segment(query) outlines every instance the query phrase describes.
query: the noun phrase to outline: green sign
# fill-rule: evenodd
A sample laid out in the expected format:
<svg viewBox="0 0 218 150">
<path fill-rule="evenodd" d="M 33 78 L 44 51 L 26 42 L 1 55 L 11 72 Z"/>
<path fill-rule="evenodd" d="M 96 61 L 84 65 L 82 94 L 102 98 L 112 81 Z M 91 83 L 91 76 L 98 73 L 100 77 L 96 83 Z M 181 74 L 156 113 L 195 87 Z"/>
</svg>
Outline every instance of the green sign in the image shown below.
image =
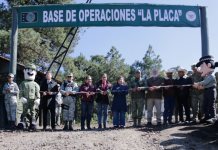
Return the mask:
<svg viewBox="0 0 218 150">
<path fill-rule="evenodd" d="M 171 27 L 200 27 L 199 7 L 195 6 L 164 5 L 137 4 L 69 4 L 67 5 L 51 5 L 29 6 L 17 7 L 18 15 L 18 27 L 21 28 L 46 27 L 68 27 L 79 26 L 77 27 L 86 26 L 148 26 Z"/>
</svg>

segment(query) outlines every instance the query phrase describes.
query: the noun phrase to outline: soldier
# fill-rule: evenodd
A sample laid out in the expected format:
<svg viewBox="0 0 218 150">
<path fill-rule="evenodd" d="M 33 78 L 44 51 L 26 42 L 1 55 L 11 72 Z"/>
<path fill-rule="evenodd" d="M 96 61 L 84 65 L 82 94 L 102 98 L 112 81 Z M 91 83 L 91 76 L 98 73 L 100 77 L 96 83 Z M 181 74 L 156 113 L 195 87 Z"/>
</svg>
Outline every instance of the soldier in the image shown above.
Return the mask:
<svg viewBox="0 0 218 150">
<path fill-rule="evenodd" d="M 72 131 L 73 129 L 74 114 L 75 110 L 76 96 L 76 92 L 78 92 L 78 85 L 73 80 L 73 74 L 71 73 L 67 75 L 67 80 L 63 82 L 63 84 L 61 86 L 61 92 L 64 98 L 63 99 L 63 105 L 68 106 L 68 108 L 67 109 L 63 109 L 63 114 L 64 126 L 63 130 L 68 130 Z M 69 122 L 69 126 L 68 124 Z"/>
<path fill-rule="evenodd" d="M 216 81 L 216 91 L 218 94 L 218 72 L 215 73 Z M 216 102 L 216 112 L 218 112 L 218 95 L 217 93 L 215 104 Z"/>
<path fill-rule="evenodd" d="M 55 97 L 58 91 L 57 90 L 57 83 L 53 80 L 52 79 L 52 74 L 51 72 L 47 72 L 46 75 L 46 79 L 42 82 L 40 86 L 41 92 L 42 97 L 41 102 L 40 104 L 43 111 L 43 130 L 46 130 L 47 124 L 48 109 L 50 111 L 51 119 L 51 126 L 52 130 L 55 130 L 55 112 L 56 104 Z"/>
<path fill-rule="evenodd" d="M 21 122 L 25 122 L 27 125 L 27 120 L 25 119 L 28 119 L 30 124 L 29 127 L 29 129 L 34 130 L 36 130 L 36 110 L 34 109 L 38 109 L 38 108 L 40 101 L 40 88 L 38 84 L 33 80 L 35 80 L 36 72 L 36 66 L 33 64 L 29 64 L 25 66 L 24 72 L 24 76 L 25 80 L 21 82 L 20 87 L 19 85 L 20 91 L 20 98 L 23 104 L 23 112 L 21 116 Z"/>
<path fill-rule="evenodd" d="M 198 119 L 201 120 L 203 116 L 203 90 L 199 90 L 195 88 L 192 88 L 191 91 L 191 97 L 192 111 L 193 115 L 192 120 L 193 123 L 196 123 L 197 121 L 197 116 L 198 114 Z M 192 65 L 191 67 L 193 71 L 193 75 L 192 73 L 191 78 L 193 83 L 196 82 L 201 82 L 203 79 L 204 78 L 200 76 L 202 75 L 198 72 L 197 71 L 196 65 Z"/>
<path fill-rule="evenodd" d="M 144 87 L 146 86 L 146 82 L 141 76 L 141 71 L 136 69 L 135 76 L 134 80 L 131 81 L 130 86 L 132 89 L 130 95 L 131 93 L 132 107 L 132 116 L 134 123 L 133 122 L 133 127 L 141 126 L 141 121 L 143 113 L 143 110 L 145 102 L 145 89 L 139 87 Z"/>
<path fill-rule="evenodd" d="M 161 106 L 162 102 L 163 94 L 162 88 L 157 87 L 160 86 L 163 84 L 164 84 L 164 78 L 160 77 L 159 75 L 159 71 L 155 68 L 153 68 L 151 72 L 151 76 L 148 80 L 147 78 L 147 84 L 149 88 L 148 90 L 147 97 L 147 111 L 148 109 L 147 116 L 147 124 L 148 126 L 152 125 L 152 123 L 153 107 L 155 106 L 157 113 L 156 112 L 157 124 L 158 126 L 161 125 Z"/>
<path fill-rule="evenodd" d="M 9 125 L 9 129 L 15 129 L 16 114 L 17 102 L 17 97 L 19 93 L 19 89 L 16 83 L 14 81 L 13 83 L 14 75 L 11 73 L 9 73 L 7 79 L 7 84 L 6 82 L 3 88 L 3 93 L 5 96 L 5 106 L 7 114 L 7 117 Z"/>
</svg>

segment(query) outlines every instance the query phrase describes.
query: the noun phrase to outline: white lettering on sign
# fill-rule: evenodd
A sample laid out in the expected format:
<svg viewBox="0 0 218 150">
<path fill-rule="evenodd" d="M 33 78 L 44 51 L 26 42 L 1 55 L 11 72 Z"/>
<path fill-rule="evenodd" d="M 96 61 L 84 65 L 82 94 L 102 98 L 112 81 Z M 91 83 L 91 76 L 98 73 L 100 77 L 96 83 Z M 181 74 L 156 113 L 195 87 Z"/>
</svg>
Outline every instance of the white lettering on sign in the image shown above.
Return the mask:
<svg viewBox="0 0 218 150">
<path fill-rule="evenodd" d="M 138 11 L 138 15 L 142 17 L 142 21 L 152 21 L 152 17 L 151 14 L 150 9 L 147 9 L 147 11 L 145 11 L 147 13 L 144 13 L 144 11 L 143 9 L 139 9 Z"/>
<path fill-rule="evenodd" d="M 76 22 L 76 10 L 66 10 L 66 22 Z"/>
<path fill-rule="evenodd" d="M 84 10 L 80 10 L 79 13 L 79 21 L 82 22 L 87 22 L 92 21 L 90 22 L 99 21 L 135 21 L 136 17 L 135 10 L 133 9 L 86 9 Z"/>
<path fill-rule="evenodd" d="M 158 9 L 154 9 L 154 21 L 159 21 L 164 22 L 168 21 L 173 22 L 179 22 L 180 20 L 180 16 L 182 16 L 181 10 L 173 10 L 169 9 L 171 10 L 163 9 L 165 10 Z"/>
<path fill-rule="evenodd" d="M 133 22 L 140 18 L 143 22 L 147 21 L 166 22 L 178 22 L 182 19 L 179 18 L 182 16 L 182 10 L 164 9 L 113 9 L 80 9 L 79 11 L 75 10 L 53 10 L 43 11 L 43 23 L 56 23 L 67 22 L 65 23 L 74 22 L 125 22 Z M 190 15 L 188 16 L 192 16 L 194 15 Z"/>
<path fill-rule="evenodd" d="M 82 23 L 83 22 L 85 17 L 84 12 L 85 11 L 79 11 L 79 19 Z"/>
<path fill-rule="evenodd" d="M 43 11 L 43 23 L 58 22 L 63 22 L 64 21 L 63 18 L 63 10 L 55 10 L 51 11 L 52 10 L 48 11 Z"/>
</svg>

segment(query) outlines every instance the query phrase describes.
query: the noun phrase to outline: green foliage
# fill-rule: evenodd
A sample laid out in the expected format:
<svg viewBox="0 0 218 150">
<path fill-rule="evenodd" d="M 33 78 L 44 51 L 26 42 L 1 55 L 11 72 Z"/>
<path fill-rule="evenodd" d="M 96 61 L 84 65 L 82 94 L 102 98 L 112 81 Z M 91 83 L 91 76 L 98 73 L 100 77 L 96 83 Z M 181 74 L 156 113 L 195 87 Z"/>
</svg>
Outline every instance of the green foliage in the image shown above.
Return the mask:
<svg viewBox="0 0 218 150">
<path fill-rule="evenodd" d="M 23 29 L 19 31 L 18 40 L 18 62 L 24 63 L 32 62 L 36 64 L 41 67 L 44 67 L 46 63 L 50 63 L 52 54 L 49 50 L 50 47 L 48 43 L 43 43 L 40 34 L 33 29 Z"/>
<path fill-rule="evenodd" d="M 162 61 L 159 55 L 156 55 L 154 50 L 153 49 L 151 45 L 149 45 L 148 49 L 145 54 L 142 61 L 137 60 L 137 61 L 134 62 L 131 66 L 130 76 L 129 78 L 133 77 L 134 75 L 134 73 L 136 69 L 140 69 L 145 76 L 149 76 L 152 68 L 158 68 L 156 69 L 161 70 L 162 66 L 162 64 L 161 66 Z"/>
<path fill-rule="evenodd" d="M 162 66 L 161 64 L 162 60 L 161 60 L 159 55 L 156 55 L 154 50 L 153 49 L 151 45 L 149 45 L 149 47 L 147 51 L 146 52 L 145 56 L 143 57 L 143 61 L 145 73 L 149 74 L 152 68 L 154 68 L 154 67 L 160 70 Z"/>
<path fill-rule="evenodd" d="M 1 52 L 5 53 L 9 53 L 9 39 L 10 35 L 9 37 L 9 31 L 4 30 L 0 30 L 0 48 Z"/>
<path fill-rule="evenodd" d="M 107 73 L 108 75 L 108 80 L 115 83 L 118 76 L 123 75 L 124 77 L 128 77 L 130 68 L 129 65 L 125 64 L 125 60 L 122 57 L 118 50 L 114 47 L 112 47 L 106 55 L 107 56 L 99 55 L 91 56 L 91 60 L 87 60 L 81 53 L 80 56 L 79 56 L 75 58 L 67 57 L 64 62 L 63 64 L 64 72 L 66 73 L 73 72 L 74 75 L 76 79 L 76 81 L 83 82 L 85 77 L 88 75 L 91 75 L 93 79 L 93 83 L 95 83 L 99 80 L 100 80 L 103 73 Z"/>
<path fill-rule="evenodd" d="M 118 77 L 118 76 L 122 75 L 126 78 L 128 77 L 130 69 L 129 65 L 125 64 L 125 60 L 122 57 L 118 50 L 113 46 L 108 53 L 104 56 L 99 55 L 93 56 L 91 58 L 91 64 L 92 64 L 88 70 L 87 73 L 93 76 L 94 80 L 96 81 L 100 80 L 103 73 L 107 73 L 108 75 L 108 80 L 112 82 L 116 82 L 116 80 Z"/>
<path fill-rule="evenodd" d="M 6 4 L 2 3 L 0 5 L 0 28 L 1 30 L 5 30 L 8 31 L 10 29 L 11 25 L 12 21 L 11 23 L 11 13 L 9 9 L 7 8 Z"/>
<path fill-rule="evenodd" d="M 34 29 L 19 29 L 18 42 L 18 62 L 23 63 L 33 62 L 34 63 L 43 71 L 47 70 L 47 68 L 51 62 L 58 49 L 66 36 L 66 35 L 69 30 L 69 28 L 38 28 Z M 1 41 L 0 43 L 0 47 L 3 52 L 9 53 L 9 30 L 11 27 L 12 18 L 11 15 L 11 10 L 13 6 L 22 5 L 33 5 L 52 4 L 71 3 L 74 1 L 70 0 L 21 0 L 17 1 L 13 0 L 8 0 L 6 1 L 8 5 L 1 5 L 0 14 L 0 37 Z M 73 53 L 73 50 L 74 44 L 69 51 Z M 76 39 L 78 40 L 78 36 Z M 55 70 L 55 68 L 52 69 Z"/>
</svg>

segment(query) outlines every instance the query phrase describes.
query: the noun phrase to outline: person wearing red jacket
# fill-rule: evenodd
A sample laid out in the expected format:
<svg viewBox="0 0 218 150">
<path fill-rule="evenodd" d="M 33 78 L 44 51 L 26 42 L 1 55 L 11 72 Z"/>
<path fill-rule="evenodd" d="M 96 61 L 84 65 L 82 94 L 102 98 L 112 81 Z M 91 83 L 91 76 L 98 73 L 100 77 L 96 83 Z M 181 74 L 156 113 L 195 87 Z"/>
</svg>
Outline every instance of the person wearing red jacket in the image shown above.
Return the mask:
<svg viewBox="0 0 218 150">
<path fill-rule="evenodd" d="M 81 130 L 84 130 L 85 128 L 85 122 L 86 120 L 87 129 L 90 130 L 91 130 L 90 124 L 91 120 L 91 118 L 93 110 L 93 105 L 95 92 L 95 88 L 93 84 L 92 85 L 92 80 L 91 76 L 87 76 L 85 80 L 85 83 L 82 84 L 79 91 L 82 93 L 81 104 Z"/>
</svg>

